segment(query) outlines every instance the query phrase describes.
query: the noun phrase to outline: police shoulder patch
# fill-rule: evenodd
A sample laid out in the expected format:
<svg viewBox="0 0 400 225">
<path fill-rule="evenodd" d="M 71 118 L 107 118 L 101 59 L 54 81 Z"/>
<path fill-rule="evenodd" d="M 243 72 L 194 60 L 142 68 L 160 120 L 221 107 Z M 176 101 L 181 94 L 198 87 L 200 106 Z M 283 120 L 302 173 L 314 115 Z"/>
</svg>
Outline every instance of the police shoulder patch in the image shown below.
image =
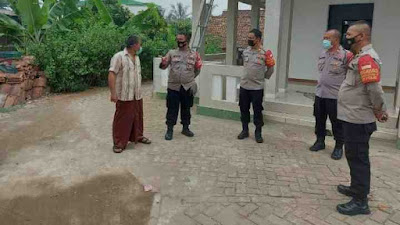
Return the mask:
<svg viewBox="0 0 400 225">
<path fill-rule="evenodd" d="M 196 70 L 200 70 L 202 66 L 203 65 L 202 60 L 199 53 L 197 52 L 195 52 L 196 57 L 195 60 L 195 68 Z"/>
<path fill-rule="evenodd" d="M 347 50 L 346 51 L 346 57 L 347 65 L 351 64 L 350 63 L 354 58 L 354 54 L 351 52 Z"/>
<path fill-rule="evenodd" d="M 275 66 L 275 60 L 273 55 L 271 51 L 269 50 L 268 49 L 265 53 L 266 58 L 265 56 L 266 62 L 265 62 L 267 66 L 267 67 L 271 67 Z"/>
<path fill-rule="evenodd" d="M 369 54 L 360 57 L 358 63 L 358 69 L 361 77 L 361 81 L 365 84 L 377 82 L 380 82 L 380 67 L 376 61 Z"/>
</svg>

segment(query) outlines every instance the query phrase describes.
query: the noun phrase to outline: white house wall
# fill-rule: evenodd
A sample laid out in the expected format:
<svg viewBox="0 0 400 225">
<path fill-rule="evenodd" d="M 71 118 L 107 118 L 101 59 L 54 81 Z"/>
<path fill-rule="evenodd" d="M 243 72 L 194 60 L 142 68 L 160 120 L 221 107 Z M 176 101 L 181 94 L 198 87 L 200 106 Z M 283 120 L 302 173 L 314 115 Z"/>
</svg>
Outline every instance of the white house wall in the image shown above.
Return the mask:
<svg viewBox="0 0 400 225">
<path fill-rule="evenodd" d="M 136 15 L 137 14 L 141 11 L 143 11 L 147 9 L 147 7 L 145 6 L 130 6 L 124 5 L 125 9 L 126 8 L 132 13 Z"/>
<path fill-rule="evenodd" d="M 372 40 L 375 47 L 383 62 L 383 68 L 382 72 L 383 80 L 383 84 L 389 86 L 395 86 L 395 83 L 398 71 L 398 66 L 400 61 L 399 57 L 400 51 L 400 1 L 398 0 L 377 0 L 375 4 L 374 18 L 372 34 Z"/>
<path fill-rule="evenodd" d="M 382 77 L 383 86 L 395 86 L 399 61 L 400 46 L 399 42 L 400 38 L 400 14 L 398 11 L 400 8 L 400 0 L 333 0 L 294 0 L 293 15 L 291 51 L 290 57 L 289 78 L 316 80 L 318 75 L 316 67 L 317 58 L 321 50 L 321 39 L 328 26 L 329 5 L 338 4 L 371 3 L 375 3 L 373 23 L 372 42 L 383 62 Z"/>
</svg>

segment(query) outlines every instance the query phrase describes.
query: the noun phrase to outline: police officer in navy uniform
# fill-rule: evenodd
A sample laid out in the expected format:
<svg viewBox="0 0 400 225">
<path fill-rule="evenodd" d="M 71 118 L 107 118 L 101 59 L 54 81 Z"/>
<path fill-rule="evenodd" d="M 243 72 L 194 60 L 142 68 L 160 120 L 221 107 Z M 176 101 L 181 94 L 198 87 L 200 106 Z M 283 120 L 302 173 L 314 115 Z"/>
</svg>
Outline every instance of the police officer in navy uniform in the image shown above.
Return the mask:
<svg viewBox="0 0 400 225">
<path fill-rule="evenodd" d="M 342 121 L 345 140 L 345 154 L 350 168 L 351 182 L 350 186 L 340 185 L 337 188 L 339 193 L 352 197 L 351 201 L 347 203 L 338 205 L 337 209 L 339 213 L 347 215 L 370 214 L 367 195 L 370 193 L 370 184 L 371 178 L 369 152 L 369 141 L 372 134 L 377 129 L 376 120 L 380 122 L 387 122 L 388 116 L 384 99 L 384 93 L 380 82 L 381 76 L 381 61 L 378 55 L 371 45 L 371 27 L 364 21 L 359 21 L 350 26 L 346 34 L 347 43 L 350 49 L 355 55 L 353 59 L 349 64 L 348 72 L 345 79 L 340 88 L 338 99 L 338 119 Z"/>
<path fill-rule="evenodd" d="M 182 134 L 188 137 L 193 137 L 194 133 L 189 128 L 191 121 L 191 114 L 190 110 L 193 105 L 194 97 L 197 91 L 197 85 L 194 79 L 199 75 L 202 65 L 202 61 L 199 53 L 189 48 L 189 44 L 191 35 L 181 30 L 176 37 L 178 48 L 169 51 L 166 56 L 162 58 L 162 61 L 159 66 L 162 69 L 166 69 L 170 66 L 168 81 L 167 106 L 167 113 L 166 117 L 167 131 L 165 135 L 166 140 L 173 140 L 173 127 L 176 125 L 179 112 L 179 107 L 181 112 L 181 124 L 183 125 Z"/>
<path fill-rule="evenodd" d="M 275 60 L 270 50 L 263 49 L 262 44 L 262 35 L 261 31 L 257 29 L 252 29 L 248 35 L 248 43 L 249 47 L 244 50 L 242 57 L 243 57 L 245 72 L 241 78 L 239 98 L 239 103 L 241 114 L 242 130 L 237 139 L 244 139 L 249 137 L 249 129 L 248 125 L 250 121 L 250 105 L 252 104 L 254 112 L 254 118 L 253 120 L 256 127 L 255 132 L 255 139 L 257 143 L 263 143 L 262 132 L 262 128 L 264 124 L 262 111 L 263 111 L 264 83 L 266 78 L 269 79 L 273 73 L 275 64 Z"/>
<path fill-rule="evenodd" d="M 319 57 L 318 64 L 319 77 L 316 89 L 316 93 L 314 105 L 314 115 L 316 120 L 315 131 L 317 139 L 313 146 L 309 148 L 312 151 L 319 151 L 325 149 L 326 123 L 328 116 L 331 122 L 335 141 L 336 141 L 334 149 L 331 155 L 332 159 L 338 160 L 342 158 L 344 141 L 342 125 L 337 118 L 337 101 L 339 89 L 346 76 L 348 63 L 350 62 L 353 56 L 351 52 L 344 49 L 340 44 L 341 33 L 337 30 L 333 29 L 327 31 L 324 35 L 322 45 L 324 49 Z"/>
</svg>

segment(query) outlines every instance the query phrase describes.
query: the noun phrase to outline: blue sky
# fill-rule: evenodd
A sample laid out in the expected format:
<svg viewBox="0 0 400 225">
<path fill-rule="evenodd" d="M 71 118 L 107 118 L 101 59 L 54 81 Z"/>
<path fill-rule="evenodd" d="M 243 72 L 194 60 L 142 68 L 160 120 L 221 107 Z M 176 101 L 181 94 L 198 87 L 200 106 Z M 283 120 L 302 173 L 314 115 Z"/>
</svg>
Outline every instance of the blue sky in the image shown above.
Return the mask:
<svg viewBox="0 0 400 225">
<path fill-rule="evenodd" d="M 189 6 L 191 10 L 191 6 L 192 0 L 140 0 L 138 1 L 145 2 L 151 2 L 156 3 L 156 4 L 161 6 L 169 11 L 170 7 L 171 4 L 175 4 L 179 2 L 181 2 L 185 5 Z M 218 5 L 217 6 L 214 11 L 213 15 L 218 15 L 222 13 L 227 7 L 227 0 L 214 0 L 214 4 Z M 250 7 L 248 5 L 240 3 L 240 9 L 250 9 Z M 196 0 L 198 1 L 200 0 Z"/>
</svg>

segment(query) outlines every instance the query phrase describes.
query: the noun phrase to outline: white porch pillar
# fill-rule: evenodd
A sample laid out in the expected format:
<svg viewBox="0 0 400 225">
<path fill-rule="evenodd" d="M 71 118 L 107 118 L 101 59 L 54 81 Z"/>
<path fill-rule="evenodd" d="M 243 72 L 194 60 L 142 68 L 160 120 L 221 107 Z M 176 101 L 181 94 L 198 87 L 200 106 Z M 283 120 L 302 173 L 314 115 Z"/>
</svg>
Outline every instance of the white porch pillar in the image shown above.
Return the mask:
<svg viewBox="0 0 400 225">
<path fill-rule="evenodd" d="M 282 0 L 266 0 L 265 4 L 265 20 L 264 37 L 264 41 L 263 45 L 265 49 L 270 49 L 274 55 L 276 60 L 276 64 L 274 73 L 270 79 L 266 81 L 265 98 L 275 98 L 278 92 L 279 80 L 279 65 L 280 67 L 279 56 L 280 58 L 279 52 L 280 38 L 281 22 Z"/>
<path fill-rule="evenodd" d="M 198 13 L 200 9 L 200 6 L 202 1 L 196 0 L 192 0 L 192 29 L 193 35 L 191 36 L 194 36 L 194 33 L 197 27 L 199 19 L 199 13 Z"/>
<path fill-rule="evenodd" d="M 238 6 L 238 0 L 228 0 L 227 21 L 227 27 L 226 48 L 226 64 L 229 65 L 236 65 L 237 49 L 237 28 Z"/>
<path fill-rule="evenodd" d="M 195 34 L 201 15 L 201 11 L 204 7 L 203 8 L 202 4 L 205 5 L 206 1 L 204 0 L 192 0 L 192 39 L 196 39 L 200 38 L 200 32 L 199 30 L 196 37 Z M 205 49 L 205 41 L 203 38 L 203 43 L 202 41 L 201 48 L 197 50 L 204 59 Z"/>
<path fill-rule="evenodd" d="M 399 51 L 398 62 L 398 67 L 397 71 L 396 86 L 394 103 L 394 107 L 396 111 L 397 112 L 400 108 L 400 53 Z M 400 133 L 400 129 L 399 127 L 399 131 Z"/>
<path fill-rule="evenodd" d="M 251 13 L 251 26 L 252 30 L 253 28 L 260 29 L 260 2 L 261 4 L 260 0 L 255 0 L 252 2 Z"/>
<path fill-rule="evenodd" d="M 291 40 L 292 30 L 293 8 L 293 0 L 283 0 L 282 9 L 282 19 L 280 41 L 281 42 L 279 56 L 278 75 L 279 73 L 279 93 L 286 93 L 288 86 L 289 70 L 290 60 Z"/>
</svg>

